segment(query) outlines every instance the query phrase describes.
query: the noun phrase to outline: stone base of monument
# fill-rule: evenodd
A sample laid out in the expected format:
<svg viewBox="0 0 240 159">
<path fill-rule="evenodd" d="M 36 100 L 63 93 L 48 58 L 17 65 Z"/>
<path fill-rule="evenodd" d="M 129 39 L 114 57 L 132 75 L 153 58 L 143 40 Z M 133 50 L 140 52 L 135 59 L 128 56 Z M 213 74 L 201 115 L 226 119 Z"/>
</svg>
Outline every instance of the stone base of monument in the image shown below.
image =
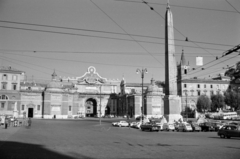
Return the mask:
<svg viewBox="0 0 240 159">
<path fill-rule="evenodd" d="M 181 120 L 182 122 L 183 118 L 180 113 L 181 113 L 182 109 L 181 111 L 181 100 L 180 96 L 176 95 L 166 95 L 164 98 L 164 116 L 168 122 L 172 122 Z"/>
</svg>

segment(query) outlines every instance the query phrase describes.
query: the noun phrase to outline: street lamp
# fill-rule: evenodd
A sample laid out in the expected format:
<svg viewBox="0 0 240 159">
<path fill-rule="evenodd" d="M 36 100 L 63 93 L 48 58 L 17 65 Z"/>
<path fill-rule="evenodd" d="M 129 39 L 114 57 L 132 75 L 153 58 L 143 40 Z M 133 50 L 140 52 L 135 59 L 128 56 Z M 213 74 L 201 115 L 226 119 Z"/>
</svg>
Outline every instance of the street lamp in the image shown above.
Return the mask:
<svg viewBox="0 0 240 159">
<path fill-rule="evenodd" d="M 144 74 L 147 73 L 148 73 L 146 67 L 145 69 L 141 68 L 143 69 L 137 69 L 136 71 L 137 75 L 139 73 L 141 73 L 142 83 L 142 123 L 143 125 L 144 113 L 144 100 L 143 87 Z"/>
</svg>

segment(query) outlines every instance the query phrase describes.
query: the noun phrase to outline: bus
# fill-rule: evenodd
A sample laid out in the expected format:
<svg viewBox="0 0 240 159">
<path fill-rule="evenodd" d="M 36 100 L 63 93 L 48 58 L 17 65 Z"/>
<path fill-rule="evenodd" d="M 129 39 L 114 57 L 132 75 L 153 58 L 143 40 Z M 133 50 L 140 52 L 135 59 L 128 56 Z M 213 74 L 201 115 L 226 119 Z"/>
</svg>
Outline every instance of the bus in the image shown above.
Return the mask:
<svg viewBox="0 0 240 159">
<path fill-rule="evenodd" d="M 231 119 L 231 120 L 237 117 L 238 117 L 237 112 L 224 112 L 226 113 L 221 113 L 220 115 L 220 119 Z"/>
</svg>

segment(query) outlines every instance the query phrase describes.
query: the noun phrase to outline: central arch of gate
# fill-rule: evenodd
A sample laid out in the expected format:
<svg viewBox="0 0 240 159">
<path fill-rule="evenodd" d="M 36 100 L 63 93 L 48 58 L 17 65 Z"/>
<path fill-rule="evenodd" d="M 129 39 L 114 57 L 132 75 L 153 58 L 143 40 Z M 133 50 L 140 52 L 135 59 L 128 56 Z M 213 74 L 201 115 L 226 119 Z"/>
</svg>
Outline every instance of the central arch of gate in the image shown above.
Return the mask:
<svg viewBox="0 0 240 159">
<path fill-rule="evenodd" d="M 96 99 L 92 98 L 88 98 L 85 103 L 85 111 L 86 117 L 96 117 L 97 115 L 97 103 Z"/>
</svg>

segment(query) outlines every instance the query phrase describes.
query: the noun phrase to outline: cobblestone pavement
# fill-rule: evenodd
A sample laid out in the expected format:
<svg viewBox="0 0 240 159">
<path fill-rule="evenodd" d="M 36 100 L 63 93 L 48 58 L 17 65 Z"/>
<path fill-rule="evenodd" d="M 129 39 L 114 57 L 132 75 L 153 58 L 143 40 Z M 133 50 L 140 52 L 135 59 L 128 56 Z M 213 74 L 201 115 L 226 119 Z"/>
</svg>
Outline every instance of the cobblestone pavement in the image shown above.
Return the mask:
<svg viewBox="0 0 240 159">
<path fill-rule="evenodd" d="M 169 158 L 167 159 L 176 158 L 211 158 L 222 159 L 220 158 L 234 159 L 239 157 L 240 153 L 240 138 L 222 139 L 218 137 L 216 132 L 151 132 L 143 131 L 126 127 L 112 127 L 111 125 L 112 119 L 102 119 L 102 124 L 99 126 L 99 119 L 66 120 L 38 120 L 34 119 L 30 128 L 25 127 L 11 127 L 7 129 L 0 128 L 0 156 L 4 158 L 62 158 L 66 159 L 81 158 L 87 158 L 91 159 L 96 158 Z"/>
</svg>

